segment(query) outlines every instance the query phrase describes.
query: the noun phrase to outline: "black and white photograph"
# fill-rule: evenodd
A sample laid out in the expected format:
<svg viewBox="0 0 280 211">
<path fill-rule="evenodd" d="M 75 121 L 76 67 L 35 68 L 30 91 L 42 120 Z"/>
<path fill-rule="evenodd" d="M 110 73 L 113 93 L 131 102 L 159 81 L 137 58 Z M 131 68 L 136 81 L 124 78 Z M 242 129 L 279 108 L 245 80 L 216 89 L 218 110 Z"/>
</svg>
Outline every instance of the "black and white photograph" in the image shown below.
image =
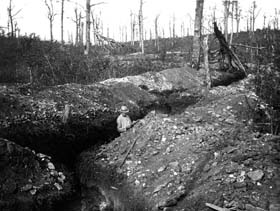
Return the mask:
<svg viewBox="0 0 280 211">
<path fill-rule="evenodd" d="M 0 0 L 0 211 L 280 211 L 280 0 L 275 0 Z"/>
</svg>

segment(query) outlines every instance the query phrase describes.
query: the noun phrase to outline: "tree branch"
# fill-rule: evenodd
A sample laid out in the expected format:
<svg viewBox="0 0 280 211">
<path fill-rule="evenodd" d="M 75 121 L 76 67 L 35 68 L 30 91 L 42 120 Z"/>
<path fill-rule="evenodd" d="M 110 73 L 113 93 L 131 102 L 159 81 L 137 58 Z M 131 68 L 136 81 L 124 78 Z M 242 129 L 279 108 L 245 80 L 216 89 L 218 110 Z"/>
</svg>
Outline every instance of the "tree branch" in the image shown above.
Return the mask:
<svg viewBox="0 0 280 211">
<path fill-rule="evenodd" d="M 256 47 L 242 44 L 232 44 L 232 46 L 247 47 L 245 48 L 257 49 L 262 50 L 260 49 L 264 49 L 267 47 Z"/>
<path fill-rule="evenodd" d="M 90 7 L 92 7 L 103 4 L 106 4 L 106 2 L 98 2 L 100 3 L 91 4 Z"/>
</svg>

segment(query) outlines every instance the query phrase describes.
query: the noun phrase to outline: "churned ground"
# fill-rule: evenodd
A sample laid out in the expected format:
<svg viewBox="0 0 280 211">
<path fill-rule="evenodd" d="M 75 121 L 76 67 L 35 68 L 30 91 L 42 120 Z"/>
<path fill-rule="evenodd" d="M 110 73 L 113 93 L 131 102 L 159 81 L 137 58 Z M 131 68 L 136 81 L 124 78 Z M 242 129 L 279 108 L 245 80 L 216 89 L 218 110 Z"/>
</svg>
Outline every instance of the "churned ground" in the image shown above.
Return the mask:
<svg viewBox="0 0 280 211">
<path fill-rule="evenodd" d="M 254 122 L 268 118 L 262 110 L 257 110 L 256 104 L 262 104 L 253 91 L 249 91 L 247 87 L 251 77 L 226 87 L 217 87 L 210 90 L 208 94 L 195 104 L 183 110 L 178 110 L 174 106 L 168 114 L 156 110 L 151 112 L 142 119 L 131 129 L 113 141 L 102 146 L 98 151 L 90 150 L 82 154 L 79 167 L 82 184 L 87 188 L 97 187 L 98 191 L 104 197 L 97 202 L 108 209 L 115 206 L 114 210 L 141 210 L 130 204 L 143 203 L 142 210 L 170 210 L 201 211 L 212 210 L 208 207 L 218 206 L 213 210 L 235 210 L 259 211 L 263 210 L 276 211 L 280 210 L 280 176 L 279 172 L 280 156 L 280 137 L 258 132 L 254 126 Z M 112 168 L 117 170 L 118 174 L 102 177 L 102 171 Z M 87 203 L 89 199 L 85 194 L 83 210 L 89 210 Z M 124 190 L 129 190 L 129 195 L 124 195 Z"/>
</svg>

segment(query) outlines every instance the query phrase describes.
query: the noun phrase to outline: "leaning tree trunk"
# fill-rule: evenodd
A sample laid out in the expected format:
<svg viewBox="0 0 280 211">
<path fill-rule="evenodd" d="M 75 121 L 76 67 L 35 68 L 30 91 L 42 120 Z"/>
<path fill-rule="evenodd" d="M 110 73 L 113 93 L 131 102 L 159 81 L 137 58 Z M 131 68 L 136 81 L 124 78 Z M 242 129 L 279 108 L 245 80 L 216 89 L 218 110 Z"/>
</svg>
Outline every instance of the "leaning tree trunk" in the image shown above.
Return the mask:
<svg viewBox="0 0 280 211">
<path fill-rule="evenodd" d="M 201 44 L 201 32 L 202 24 L 203 10 L 204 0 L 196 0 L 196 11 L 194 29 L 193 43 L 192 62 L 193 66 L 198 69 L 199 67 L 200 61 L 201 47 L 200 42 Z"/>
<path fill-rule="evenodd" d="M 88 55 L 90 46 L 90 12 L 91 8 L 90 4 L 90 0 L 87 0 L 86 3 L 86 46 L 84 54 L 87 55 Z"/>
</svg>

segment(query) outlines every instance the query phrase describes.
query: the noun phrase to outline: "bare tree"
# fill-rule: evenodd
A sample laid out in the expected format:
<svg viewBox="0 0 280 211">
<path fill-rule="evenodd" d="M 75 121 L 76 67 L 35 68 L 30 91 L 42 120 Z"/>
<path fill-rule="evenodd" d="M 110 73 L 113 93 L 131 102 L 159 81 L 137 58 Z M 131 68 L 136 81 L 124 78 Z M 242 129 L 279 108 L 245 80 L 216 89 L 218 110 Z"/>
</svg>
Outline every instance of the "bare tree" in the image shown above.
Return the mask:
<svg viewBox="0 0 280 211">
<path fill-rule="evenodd" d="M 86 42 L 85 55 L 88 55 L 90 46 L 90 24 L 91 26 L 90 21 L 90 15 L 91 11 L 90 0 L 86 0 Z"/>
<path fill-rule="evenodd" d="M 237 2 L 237 6 L 236 4 L 235 12 L 236 26 L 236 33 L 239 33 L 240 27 L 241 13 L 242 11 L 239 5 L 238 0 Z"/>
<path fill-rule="evenodd" d="M 84 22 L 81 21 L 80 25 L 79 26 L 79 43 L 78 41 L 79 46 L 83 46 L 84 40 L 83 42 L 84 36 Z"/>
<path fill-rule="evenodd" d="M 91 12 L 92 16 L 93 28 L 94 39 L 94 43 L 98 45 L 102 44 L 100 41 L 99 43 L 100 39 L 96 39 L 99 37 L 97 36 L 103 34 L 103 24 L 101 18 L 101 14 L 100 12 L 99 17 L 97 14 L 94 18 L 93 12 L 93 11 Z M 120 31 L 120 38 L 121 36 L 121 29 Z"/>
<path fill-rule="evenodd" d="M 236 10 L 238 1 L 237 0 L 233 0 L 231 3 L 231 14 L 230 12 L 231 18 L 231 34 L 229 44 L 230 48 L 232 43 L 233 38 L 234 28 L 234 20 L 235 16 L 234 13 Z"/>
<path fill-rule="evenodd" d="M 17 26 L 15 26 L 15 18 L 21 11 L 21 9 L 20 9 L 16 12 L 14 14 L 14 10 L 13 12 L 14 8 L 12 2 L 12 0 L 10 0 L 9 3 L 9 5 L 7 9 L 9 21 L 8 24 L 8 30 L 9 32 L 9 27 L 11 27 L 11 30 L 10 34 L 13 38 L 16 34 L 16 30 Z"/>
<path fill-rule="evenodd" d="M 181 37 L 184 37 L 185 33 L 185 29 L 184 22 L 182 22 L 181 25 Z"/>
<path fill-rule="evenodd" d="M 61 0 L 61 42 L 63 45 L 64 41 L 64 10 L 65 0 Z"/>
<path fill-rule="evenodd" d="M 173 23 L 172 32 L 172 36 L 175 40 L 176 34 L 176 18 L 174 13 L 173 15 Z"/>
<path fill-rule="evenodd" d="M 82 19 L 85 17 L 82 17 L 81 10 L 79 13 L 77 6 L 76 6 L 74 10 L 75 15 L 75 19 L 72 19 L 72 20 L 75 24 L 75 45 L 78 46 L 81 42 L 81 34 L 84 34 L 82 33 L 81 32 L 81 28 L 84 28 L 82 27 L 81 27 Z"/>
<path fill-rule="evenodd" d="M 198 69 L 199 69 L 200 60 L 201 48 L 201 34 L 202 24 L 203 12 L 204 0 L 196 0 L 196 8 L 195 17 L 194 30 L 193 43 L 192 62 L 193 66 Z"/>
<path fill-rule="evenodd" d="M 157 49 L 158 52 L 159 50 L 159 44 L 158 29 L 158 22 L 159 16 L 158 14 L 155 18 L 154 22 L 155 24 L 155 46 Z"/>
<path fill-rule="evenodd" d="M 169 20 L 169 37 L 172 38 L 172 31 L 171 20 Z"/>
<path fill-rule="evenodd" d="M 203 46 L 204 58 L 204 64 L 206 72 L 205 82 L 206 82 L 207 89 L 206 93 L 208 92 L 211 87 L 211 78 L 210 73 L 209 62 L 208 53 L 209 49 L 208 42 L 208 35 L 204 38 L 203 42 Z"/>
<path fill-rule="evenodd" d="M 49 20 L 50 28 L 50 40 L 53 41 L 53 24 L 55 16 L 57 15 L 54 10 L 53 4 L 53 0 L 44 0 L 46 6 L 48 10 L 48 16 L 47 16 Z"/>
<path fill-rule="evenodd" d="M 261 9 L 259 9 L 258 13 L 256 10 L 257 8 L 256 1 L 253 1 L 250 11 L 250 31 L 254 33 L 255 29 L 255 23 L 257 18 L 259 14 Z"/>
<path fill-rule="evenodd" d="M 134 45 L 135 35 L 135 29 L 136 25 L 135 16 L 132 12 L 131 10 L 130 17 L 131 27 L 130 25 L 131 29 L 131 45 Z"/>
<path fill-rule="evenodd" d="M 275 29 L 277 29 L 278 31 L 279 27 L 279 18 L 280 10 L 277 10 L 275 7 L 275 14 L 273 22 L 274 28 Z"/>
<path fill-rule="evenodd" d="M 265 13 L 263 16 L 263 29 L 267 28 L 266 27 L 266 19 L 267 17 Z"/>
<path fill-rule="evenodd" d="M 228 21 L 229 15 L 230 1 L 228 0 L 224 0 L 223 5 L 224 3 L 224 35 L 227 42 L 228 39 Z"/>
<path fill-rule="evenodd" d="M 141 49 L 142 54 L 144 54 L 144 33 L 143 18 L 143 0 L 140 0 L 140 5 L 138 17 L 139 21 L 139 41 Z"/>
<path fill-rule="evenodd" d="M 95 4 L 91 4 L 91 0 L 86 0 L 86 47 L 84 53 L 86 55 L 90 54 L 89 53 L 90 45 L 90 30 L 91 20 L 90 22 L 91 8 L 94 6 L 99 5 L 104 3 L 105 2 L 100 2 Z"/>
</svg>

